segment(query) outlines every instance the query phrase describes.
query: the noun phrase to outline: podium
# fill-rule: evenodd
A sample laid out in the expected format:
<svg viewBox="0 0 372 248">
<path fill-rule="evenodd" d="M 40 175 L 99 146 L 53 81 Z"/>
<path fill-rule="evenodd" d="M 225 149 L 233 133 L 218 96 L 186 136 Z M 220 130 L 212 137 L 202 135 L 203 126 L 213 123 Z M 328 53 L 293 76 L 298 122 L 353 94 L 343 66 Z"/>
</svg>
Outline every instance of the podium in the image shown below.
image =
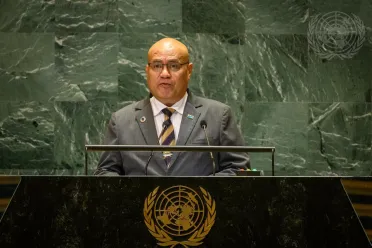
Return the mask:
<svg viewBox="0 0 372 248">
<path fill-rule="evenodd" d="M 271 153 L 271 166 L 272 176 L 274 176 L 274 172 L 275 158 L 274 154 L 275 152 L 275 147 L 262 147 L 240 146 L 199 146 L 189 145 L 183 146 L 179 145 L 175 146 L 151 145 L 85 145 L 85 165 L 84 167 L 85 175 L 88 175 L 88 152 L 91 151 L 150 151 L 153 153 L 149 156 L 148 163 L 151 159 L 154 151 L 163 152 L 161 151 L 180 152 L 184 151 L 189 152 L 209 152 L 211 155 L 211 161 L 212 159 L 212 152 L 243 152 L 266 153 Z M 243 176 L 256 176 L 263 175 L 263 171 L 239 171 L 236 175 Z M 213 161 L 213 176 L 215 171 L 216 167 L 215 163 Z M 145 173 L 147 176 L 147 165 L 145 169 Z"/>
<path fill-rule="evenodd" d="M 0 223 L 0 247 L 69 247 L 224 247 L 370 247 L 370 243 L 346 194 L 339 178 L 313 177 L 138 177 L 51 176 L 23 176 Z"/>
</svg>

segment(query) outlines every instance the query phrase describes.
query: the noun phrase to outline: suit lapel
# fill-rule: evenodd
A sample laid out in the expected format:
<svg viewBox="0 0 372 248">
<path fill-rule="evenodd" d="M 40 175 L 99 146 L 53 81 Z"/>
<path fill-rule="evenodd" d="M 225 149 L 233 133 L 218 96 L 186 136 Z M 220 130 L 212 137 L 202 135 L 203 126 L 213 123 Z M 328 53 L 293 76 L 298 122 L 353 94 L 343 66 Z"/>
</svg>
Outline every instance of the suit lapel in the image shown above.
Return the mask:
<svg viewBox="0 0 372 248">
<path fill-rule="evenodd" d="M 184 112 L 182 118 L 180 129 L 180 130 L 176 144 L 179 145 L 185 145 L 193 130 L 199 118 L 200 114 L 191 103 L 187 102 L 185 106 Z"/>
<path fill-rule="evenodd" d="M 200 107 L 202 105 L 200 104 L 196 103 L 194 98 L 190 95 L 188 100 L 186 103 L 182 118 L 180 129 L 180 133 L 179 133 L 176 145 L 186 145 L 187 142 L 201 114 L 202 113 L 198 112 L 196 108 Z M 171 166 L 175 162 L 178 157 L 180 153 L 176 152 L 173 157 L 172 155 Z"/>
<path fill-rule="evenodd" d="M 146 99 L 142 101 L 136 106 L 136 120 L 138 124 L 147 145 L 159 145 L 155 123 L 152 109 L 151 104 L 149 99 Z M 167 169 L 167 168 L 163 158 L 162 157 L 162 153 L 160 152 L 154 152 L 154 157 L 151 159 L 159 166 L 164 170 L 164 173 Z"/>
<path fill-rule="evenodd" d="M 136 120 L 138 124 L 144 138 L 147 145 L 159 145 L 156 129 L 153 114 L 152 108 L 149 99 L 146 99 L 142 101 L 136 106 Z"/>
</svg>

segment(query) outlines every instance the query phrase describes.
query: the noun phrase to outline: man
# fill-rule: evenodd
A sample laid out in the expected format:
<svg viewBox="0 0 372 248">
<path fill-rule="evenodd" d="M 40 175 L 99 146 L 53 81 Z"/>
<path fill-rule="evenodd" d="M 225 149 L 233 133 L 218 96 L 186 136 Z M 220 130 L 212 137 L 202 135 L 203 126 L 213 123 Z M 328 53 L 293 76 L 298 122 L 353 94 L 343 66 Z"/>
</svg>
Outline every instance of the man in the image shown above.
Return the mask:
<svg viewBox="0 0 372 248">
<path fill-rule="evenodd" d="M 148 87 L 151 93 L 150 97 L 125 107 L 112 114 L 108 127 L 104 143 L 110 145 L 207 145 L 205 134 L 200 124 L 203 119 L 208 125 L 207 129 L 210 145 L 225 146 L 240 146 L 245 145 L 242 136 L 232 115 L 231 109 L 226 105 L 216 101 L 194 96 L 188 89 L 188 82 L 191 76 L 193 64 L 189 62 L 188 50 L 185 45 L 175 39 L 165 38 L 152 45 L 148 52 L 148 62 L 146 69 Z M 116 152 L 103 152 L 98 167 L 94 174 L 99 175 L 143 175 L 174 176 L 207 176 L 212 174 L 213 170 L 212 160 L 208 152 L 155 152 L 146 170 L 146 164 L 152 152 L 132 152 L 128 151 Z M 249 159 L 246 153 L 223 152 L 215 154 L 216 166 L 216 175 L 235 175 L 236 170 L 250 168 Z"/>
</svg>

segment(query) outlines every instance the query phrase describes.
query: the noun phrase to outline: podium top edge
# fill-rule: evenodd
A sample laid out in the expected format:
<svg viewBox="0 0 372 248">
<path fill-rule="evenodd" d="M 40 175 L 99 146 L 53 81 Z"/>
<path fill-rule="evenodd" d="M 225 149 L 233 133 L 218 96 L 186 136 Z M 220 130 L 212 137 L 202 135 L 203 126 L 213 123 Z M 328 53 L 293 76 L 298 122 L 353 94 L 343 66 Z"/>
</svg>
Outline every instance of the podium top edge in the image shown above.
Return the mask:
<svg viewBox="0 0 372 248">
<path fill-rule="evenodd" d="M 186 145 L 180 146 L 178 145 L 174 146 L 152 145 L 85 145 L 86 151 L 192 151 L 196 152 L 197 151 L 202 152 L 200 151 L 207 152 L 211 151 L 214 152 L 264 152 L 271 153 L 275 152 L 275 147 L 266 147 L 244 146 L 196 146 Z"/>
</svg>

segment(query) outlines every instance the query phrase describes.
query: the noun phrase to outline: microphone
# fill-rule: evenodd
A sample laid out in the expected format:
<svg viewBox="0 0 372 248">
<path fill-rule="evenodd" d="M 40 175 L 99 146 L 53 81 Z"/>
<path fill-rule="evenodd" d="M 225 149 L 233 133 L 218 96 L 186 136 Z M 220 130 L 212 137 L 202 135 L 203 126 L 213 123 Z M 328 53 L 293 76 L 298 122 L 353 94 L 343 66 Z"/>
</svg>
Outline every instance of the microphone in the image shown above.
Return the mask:
<svg viewBox="0 0 372 248">
<path fill-rule="evenodd" d="M 167 120 L 163 122 L 162 131 L 159 136 L 158 138 L 158 142 L 159 141 L 165 132 L 171 124 L 171 121 L 169 120 Z M 154 154 L 154 151 L 151 151 L 151 153 L 145 166 L 145 175 L 147 176 L 148 167 L 151 160 Z"/>
<path fill-rule="evenodd" d="M 201 128 L 204 130 L 205 135 L 208 145 L 209 147 L 210 145 L 210 144 L 208 136 L 206 132 L 207 124 L 205 120 L 202 120 L 200 123 Z M 210 156 L 212 160 L 213 166 L 213 176 L 215 176 L 215 172 L 216 168 L 214 157 L 213 158 L 213 154 L 210 150 Z"/>
</svg>

